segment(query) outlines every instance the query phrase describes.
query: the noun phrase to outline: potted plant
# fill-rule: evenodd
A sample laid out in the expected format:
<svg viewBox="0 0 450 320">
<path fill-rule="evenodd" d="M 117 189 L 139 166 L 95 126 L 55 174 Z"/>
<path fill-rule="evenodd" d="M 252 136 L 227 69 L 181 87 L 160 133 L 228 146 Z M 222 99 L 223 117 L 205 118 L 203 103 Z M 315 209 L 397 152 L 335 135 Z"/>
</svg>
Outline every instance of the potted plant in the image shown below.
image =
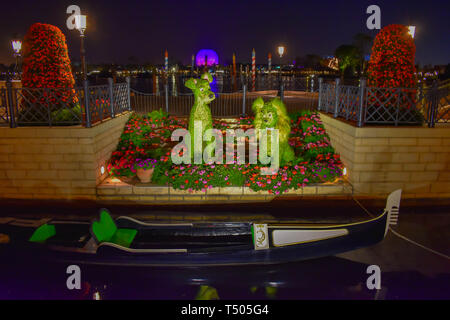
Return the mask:
<svg viewBox="0 0 450 320">
<path fill-rule="evenodd" d="M 142 183 L 149 183 L 151 180 L 155 166 L 158 160 L 150 158 L 146 158 L 148 159 L 136 159 L 135 166 L 137 176 Z"/>
</svg>

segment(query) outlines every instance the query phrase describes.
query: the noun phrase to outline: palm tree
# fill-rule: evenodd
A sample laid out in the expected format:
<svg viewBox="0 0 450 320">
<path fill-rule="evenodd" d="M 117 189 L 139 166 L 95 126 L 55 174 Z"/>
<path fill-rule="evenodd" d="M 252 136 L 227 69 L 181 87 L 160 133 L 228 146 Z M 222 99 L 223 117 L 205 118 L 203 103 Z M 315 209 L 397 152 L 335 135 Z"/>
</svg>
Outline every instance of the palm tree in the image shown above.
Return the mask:
<svg viewBox="0 0 450 320">
<path fill-rule="evenodd" d="M 360 60 L 360 54 L 358 48 L 352 45 L 342 45 L 337 48 L 335 52 L 335 56 L 339 61 L 339 67 L 341 71 L 341 79 L 343 80 L 345 72 L 349 67 L 353 72 L 358 65 Z"/>
</svg>

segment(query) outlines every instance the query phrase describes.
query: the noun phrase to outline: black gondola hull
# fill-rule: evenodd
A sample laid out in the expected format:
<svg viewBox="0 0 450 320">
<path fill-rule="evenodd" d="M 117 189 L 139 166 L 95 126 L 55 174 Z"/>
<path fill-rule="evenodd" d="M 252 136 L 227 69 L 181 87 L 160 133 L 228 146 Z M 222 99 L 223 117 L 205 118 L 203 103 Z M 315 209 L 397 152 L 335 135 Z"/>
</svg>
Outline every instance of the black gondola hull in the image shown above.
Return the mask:
<svg viewBox="0 0 450 320">
<path fill-rule="evenodd" d="M 370 220 L 357 223 L 327 226 L 319 225 L 268 225 L 269 248 L 262 250 L 255 250 L 251 242 L 246 243 L 246 239 L 251 239 L 251 224 L 240 223 L 234 224 L 195 224 L 190 228 L 180 226 L 175 228 L 166 225 L 158 229 L 157 225 L 144 226 L 128 221 L 118 221 L 118 226 L 139 228 L 137 233 L 170 228 L 169 234 L 182 235 L 189 232 L 185 237 L 196 236 L 195 232 L 209 232 L 208 237 L 221 236 L 226 236 L 227 227 L 234 226 L 233 233 L 229 235 L 231 241 L 226 244 L 218 242 L 186 249 L 182 252 L 162 247 L 162 251 L 166 249 L 172 251 L 158 252 L 157 250 L 144 252 L 137 249 L 104 244 L 97 245 L 94 250 L 86 250 L 89 238 L 80 239 L 72 245 L 69 240 L 58 243 L 31 243 L 24 240 L 30 232 L 13 225 L 0 225 L 0 233 L 11 233 L 11 240 L 9 244 L 0 245 L 0 253 L 5 259 L 12 258 L 36 259 L 67 264 L 90 265 L 121 266 L 222 266 L 231 265 L 274 264 L 318 258 L 374 245 L 384 239 L 389 214 L 385 212 L 378 217 Z M 318 239 L 301 243 L 278 246 L 274 245 L 274 232 L 283 230 L 312 231 L 345 230 L 345 234 L 326 239 Z M 74 230 L 76 225 L 82 231 L 86 223 L 72 224 Z M 79 234 L 74 233 L 74 237 L 79 238 Z M 14 238 L 14 234 L 22 235 Z"/>
</svg>

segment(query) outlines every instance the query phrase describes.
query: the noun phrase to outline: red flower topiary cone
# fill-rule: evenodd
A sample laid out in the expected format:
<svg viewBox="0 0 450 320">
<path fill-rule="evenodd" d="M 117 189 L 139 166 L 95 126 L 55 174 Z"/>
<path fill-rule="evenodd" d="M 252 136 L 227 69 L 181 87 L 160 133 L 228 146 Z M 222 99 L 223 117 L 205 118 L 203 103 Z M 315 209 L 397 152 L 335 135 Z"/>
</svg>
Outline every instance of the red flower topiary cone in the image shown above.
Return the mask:
<svg viewBox="0 0 450 320">
<path fill-rule="evenodd" d="M 413 88 L 416 86 L 415 67 L 414 63 L 416 50 L 413 38 L 408 33 L 408 27 L 401 25 L 390 25 L 383 28 L 377 35 L 374 42 L 368 68 L 368 85 L 376 87 L 390 87 Z"/>
<path fill-rule="evenodd" d="M 74 88 L 75 81 L 73 76 L 65 37 L 61 30 L 55 26 L 41 23 L 35 23 L 29 29 L 24 39 L 22 73 L 22 88 L 49 88 L 52 90 L 24 90 L 24 95 L 26 99 L 23 104 L 23 108 L 31 107 L 36 105 L 53 110 L 57 110 L 63 108 L 73 108 L 78 102 Z"/>
<path fill-rule="evenodd" d="M 385 27 L 379 32 L 375 38 L 367 71 L 368 75 L 368 86 L 380 88 L 406 88 L 400 92 L 395 89 L 375 91 L 371 92 L 368 97 L 370 104 L 378 108 L 383 104 L 385 108 L 397 107 L 398 106 L 404 110 L 409 110 L 414 106 L 416 98 L 416 91 L 408 88 L 415 88 L 417 83 L 415 72 L 415 47 L 414 40 L 408 32 L 409 30 L 406 26 L 394 24 Z"/>
<path fill-rule="evenodd" d="M 69 56 L 65 37 L 61 30 L 55 26 L 47 24 L 35 23 L 29 29 L 24 39 L 23 58 L 23 68 L 22 81 L 23 87 L 38 88 L 73 88 L 75 82 L 72 74 Z"/>
</svg>

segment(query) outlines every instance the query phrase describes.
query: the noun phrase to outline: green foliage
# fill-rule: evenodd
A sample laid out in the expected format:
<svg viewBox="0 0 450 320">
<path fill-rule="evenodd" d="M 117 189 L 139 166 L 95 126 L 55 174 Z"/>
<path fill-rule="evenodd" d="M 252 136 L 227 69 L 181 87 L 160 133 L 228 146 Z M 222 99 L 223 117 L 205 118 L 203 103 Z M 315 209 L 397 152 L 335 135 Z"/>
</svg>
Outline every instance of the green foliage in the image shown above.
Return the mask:
<svg viewBox="0 0 450 320">
<path fill-rule="evenodd" d="M 168 143 L 171 137 L 166 134 L 171 132 L 176 128 L 185 126 L 181 121 L 175 118 L 167 118 L 159 120 L 164 127 L 161 127 L 147 117 L 133 114 L 128 121 L 120 138 L 118 145 L 117 150 L 113 152 L 112 156 L 108 165 L 108 171 L 111 176 L 120 177 L 131 177 L 135 175 L 135 167 L 136 159 L 146 159 L 150 158 L 159 160 L 158 165 L 163 162 L 161 159 L 167 160 L 167 154 L 169 151 Z"/>
<path fill-rule="evenodd" d="M 126 146 L 130 144 L 131 144 L 137 147 L 142 147 L 143 141 L 143 136 L 134 134 L 135 133 L 126 133 L 121 136 L 121 140 L 119 146 Z"/>
<path fill-rule="evenodd" d="M 292 121 L 292 122 L 296 123 L 299 117 L 302 117 L 310 114 L 312 112 L 308 110 L 299 110 L 301 111 L 296 111 L 289 114 L 289 116 Z"/>
<path fill-rule="evenodd" d="M 237 165 L 217 165 L 212 175 L 211 181 L 213 185 L 218 187 L 235 186 L 242 186 L 245 181 L 245 177 L 242 173 L 243 166 Z"/>
<path fill-rule="evenodd" d="M 168 113 L 164 112 L 161 107 L 159 110 L 154 110 L 151 112 L 147 114 L 147 118 L 151 119 L 152 120 L 160 120 L 164 119 L 168 117 Z"/>
<path fill-rule="evenodd" d="M 193 190 L 205 190 L 209 186 L 217 187 L 238 186 L 244 185 L 246 178 L 242 171 L 245 166 L 239 165 L 178 165 L 172 167 L 168 174 L 171 185 L 176 189 Z"/>
<path fill-rule="evenodd" d="M 79 104 L 76 104 L 73 108 L 69 109 L 65 108 L 56 110 L 52 112 L 52 120 L 55 122 L 60 122 L 79 123 L 81 118 L 81 108 Z"/>
<path fill-rule="evenodd" d="M 165 127 L 152 127 L 150 119 L 140 116 L 133 116 L 126 125 L 119 144 L 118 151 L 113 152 L 112 165 L 108 167 L 109 172 L 117 176 L 129 176 L 134 174 L 134 164 L 137 159 L 160 159 L 155 166 L 152 178 L 153 183 L 161 185 L 169 185 L 176 189 L 191 191 L 198 190 L 204 191 L 213 187 L 246 186 L 256 191 L 264 190 L 278 195 L 288 189 L 296 189 L 308 184 L 331 181 L 342 175 L 342 166 L 339 157 L 331 146 L 328 137 L 318 114 L 310 111 L 303 111 L 294 113 L 289 116 L 280 111 L 280 106 L 277 101 L 268 103 L 267 110 L 271 111 L 276 110 L 277 125 L 280 125 L 280 119 L 284 119 L 284 123 L 281 127 L 288 137 L 292 131 L 291 147 L 292 153 L 290 162 L 280 166 L 279 171 L 273 175 L 261 175 L 261 164 L 185 164 L 172 164 L 169 152 L 170 148 L 162 147 L 166 134 L 181 124 L 170 118 L 164 119 Z M 266 106 L 263 102 L 260 112 Z M 159 141 L 157 147 L 153 144 Z M 285 143 L 290 143 L 288 138 Z"/>
<path fill-rule="evenodd" d="M 309 148 L 304 154 L 304 158 L 308 160 L 309 161 L 316 159 L 319 154 L 334 154 L 334 150 L 333 147 L 329 146 L 325 147 Z"/>
<path fill-rule="evenodd" d="M 344 74 L 347 68 L 351 68 L 353 72 L 358 65 L 360 60 L 360 53 L 357 47 L 356 47 L 352 45 L 341 45 L 336 49 L 335 54 L 339 61 L 339 67 L 342 73 L 343 74 Z"/>
<path fill-rule="evenodd" d="M 304 142 L 305 144 L 318 142 L 319 141 L 323 140 L 324 137 L 322 136 L 314 135 L 310 135 L 312 136 L 307 136 L 304 138 Z"/>
<path fill-rule="evenodd" d="M 158 159 L 162 156 L 166 154 L 166 150 L 163 148 L 157 148 L 155 149 L 151 149 L 147 151 L 148 158 L 149 157 L 154 159 Z"/>
<path fill-rule="evenodd" d="M 294 152 L 289 144 L 289 138 L 291 130 L 291 119 L 288 115 L 285 106 L 282 101 L 278 98 L 273 99 L 265 103 L 262 98 L 258 97 L 252 105 L 252 109 L 255 115 L 254 125 L 256 129 L 260 129 L 273 128 L 278 130 L 279 134 L 279 160 L 281 165 L 288 163 L 293 161 L 295 156 Z M 267 150 L 270 150 L 269 145 Z"/>
<path fill-rule="evenodd" d="M 189 125 L 188 129 L 191 136 L 191 156 L 194 157 L 194 147 L 196 144 L 194 130 L 195 126 L 195 122 L 202 122 L 202 129 L 201 133 L 203 137 L 206 130 L 213 128 L 212 123 L 212 118 L 211 111 L 209 107 L 209 103 L 215 99 L 215 94 L 211 91 L 210 84 L 213 80 L 211 74 L 207 73 L 203 74 L 202 79 L 194 79 L 192 78 L 186 81 L 185 85 L 193 91 L 195 101 L 192 107 L 189 119 Z M 202 150 L 204 150 L 205 144 L 202 146 Z M 208 145 L 213 143 L 215 142 L 209 142 Z"/>
<path fill-rule="evenodd" d="M 170 178 L 169 174 L 171 169 L 172 169 L 172 163 L 170 157 L 169 157 L 167 161 L 160 161 L 156 164 L 152 177 L 152 182 L 159 185 L 166 185 L 170 182 Z"/>
</svg>

